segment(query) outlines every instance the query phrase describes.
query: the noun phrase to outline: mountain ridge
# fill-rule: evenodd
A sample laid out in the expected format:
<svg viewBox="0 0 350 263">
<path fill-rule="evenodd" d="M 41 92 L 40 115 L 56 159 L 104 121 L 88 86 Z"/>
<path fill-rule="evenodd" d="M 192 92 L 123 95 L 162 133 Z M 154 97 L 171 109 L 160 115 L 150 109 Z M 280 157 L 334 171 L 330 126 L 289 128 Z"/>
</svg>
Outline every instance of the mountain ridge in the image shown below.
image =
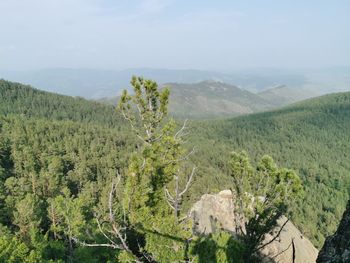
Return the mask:
<svg viewBox="0 0 350 263">
<path fill-rule="evenodd" d="M 327 95 L 299 102 L 277 110 L 218 120 L 193 120 L 189 122 L 189 142 L 188 147 L 196 146 L 196 154 L 192 157 L 194 162 L 198 164 L 198 175 L 193 186 L 193 196 L 190 202 L 194 202 L 203 193 L 222 190 L 230 179 L 227 173 L 227 159 L 231 151 L 245 150 L 249 152 L 254 161 L 266 153 L 270 155 L 281 165 L 292 168 L 298 172 L 303 180 L 306 193 L 303 201 L 298 203 L 293 209 L 292 219 L 304 235 L 310 238 L 314 244 L 320 247 L 324 241 L 324 237 L 334 232 L 337 223 L 340 219 L 347 200 L 350 184 L 348 157 L 350 153 L 349 143 L 347 139 L 350 128 L 350 92 Z M 117 128 L 114 132 L 123 132 L 124 124 L 112 106 L 107 106 L 96 102 L 38 91 L 34 92 L 32 88 L 15 83 L 0 81 L 0 87 L 1 113 L 8 116 L 17 116 L 21 119 L 33 119 L 32 123 L 41 118 L 44 122 L 57 121 L 56 127 L 60 127 L 60 122 L 71 121 L 81 123 L 93 133 L 95 125 L 107 130 L 111 127 Z M 128 144 L 133 147 L 134 141 L 129 141 L 120 145 Z"/>
<path fill-rule="evenodd" d="M 104 97 L 111 97 L 119 95 L 122 89 L 129 87 L 129 82 L 132 75 L 136 75 L 155 80 L 160 84 L 170 82 L 195 83 L 207 79 L 217 80 L 228 83 L 253 92 L 259 92 L 280 85 L 285 85 L 293 89 L 297 89 L 302 88 L 315 91 L 320 90 L 321 94 L 339 91 L 345 91 L 350 85 L 349 77 L 350 72 L 348 67 L 339 67 L 341 68 L 299 69 L 259 68 L 255 69 L 233 70 L 225 72 L 205 70 L 187 69 L 168 69 L 146 68 L 133 68 L 121 70 L 70 68 L 50 68 L 34 70 L 13 71 L 7 70 L 0 70 L 0 78 L 2 78 L 31 85 L 44 90 L 72 96 L 81 96 L 90 99 L 98 99 Z"/>
<path fill-rule="evenodd" d="M 350 192 L 350 182 L 348 158 L 350 151 L 348 139 L 350 127 L 350 92 L 345 92 L 325 95 L 289 105 L 280 109 L 220 120 L 198 121 L 194 124 L 191 132 L 194 145 L 201 145 L 202 155 L 206 157 L 202 164 L 209 163 L 214 164 L 219 167 L 224 167 L 228 160 L 221 153 L 226 152 L 244 150 L 251 154 L 253 159 L 257 161 L 263 154 L 268 154 L 281 165 L 293 169 L 298 172 L 304 182 L 305 196 L 293 209 L 292 220 L 305 235 L 309 237 L 318 248 L 322 245 L 326 236 L 333 233 L 341 217 Z M 204 185 L 208 184 L 203 180 Z"/>
<path fill-rule="evenodd" d="M 265 99 L 256 94 L 233 85 L 219 81 L 209 80 L 206 80 L 195 83 L 164 83 L 161 87 L 170 89 L 170 99 L 169 110 L 171 115 L 180 118 L 201 119 L 230 117 L 273 109 L 275 106 L 271 104 Z M 104 98 L 97 101 L 116 106 L 119 97 L 115 97 L 113 98 Z"/>
</svg>

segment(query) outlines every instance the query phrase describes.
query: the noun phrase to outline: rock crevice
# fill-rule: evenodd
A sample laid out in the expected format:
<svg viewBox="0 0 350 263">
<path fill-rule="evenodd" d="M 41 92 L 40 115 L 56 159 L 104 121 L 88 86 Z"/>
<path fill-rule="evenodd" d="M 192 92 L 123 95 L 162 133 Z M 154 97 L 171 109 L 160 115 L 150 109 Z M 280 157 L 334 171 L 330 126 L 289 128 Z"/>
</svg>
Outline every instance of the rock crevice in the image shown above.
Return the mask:
<svg viewBox="0 0 350 263">
<path fill-rule="evenodd" d="M 323 247 L 321 250 L 317 259 L 317 263 L 346 263 L 350 262 L 350 200 L 349 200 L 341 221 L 337 230 L 334 235 L 327 238 Z"/>
</svg>

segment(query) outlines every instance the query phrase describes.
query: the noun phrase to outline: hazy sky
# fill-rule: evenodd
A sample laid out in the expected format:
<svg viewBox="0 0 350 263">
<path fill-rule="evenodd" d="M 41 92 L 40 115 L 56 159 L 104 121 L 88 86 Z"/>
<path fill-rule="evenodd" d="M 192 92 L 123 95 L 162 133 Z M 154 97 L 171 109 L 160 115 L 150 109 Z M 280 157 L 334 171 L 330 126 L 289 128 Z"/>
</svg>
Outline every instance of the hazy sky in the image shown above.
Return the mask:
<svg viewBox="0 0 350 263">
<path fill-rule="evenodd" d="M 186 68 L 228 70 L 236 68 L 257 67 L 317 67 L 350 64 L 350 0 L 229 0 L 223 1 L 185 0 L 0 0 L 0 69 L 30 69 L 50 67 L 73 67 L 115 69 L 136 67 L 173 68 L 182 69 Z"/>
</svg>

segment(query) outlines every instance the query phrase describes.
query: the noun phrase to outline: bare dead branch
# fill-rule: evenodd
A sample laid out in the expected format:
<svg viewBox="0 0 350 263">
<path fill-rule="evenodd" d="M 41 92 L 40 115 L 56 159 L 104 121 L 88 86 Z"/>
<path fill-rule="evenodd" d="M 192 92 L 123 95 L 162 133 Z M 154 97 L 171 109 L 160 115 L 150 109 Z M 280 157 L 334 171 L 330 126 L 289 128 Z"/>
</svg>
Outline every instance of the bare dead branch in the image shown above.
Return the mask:
<svg viewBox="0 0 350 263">
<path fill-rule="evenodd" d="M 173 197 L 171 195 L 166 187 L 165 186 L 165 191 L 166 197 L 169 201 L 174 202 L 175 201 Z"/>
<path fill-rule="evenodd" d="M 184 136 L 183 135 L 183 131 L 188 127 L 186 127 L 188 119 L 186 119 L 183 124 L 184 125 L 180 128 L 181 129 L 177 131 L 174 137 L 176 138 Z"/>
<path fill-rule="evenodd" d="M 75 237 L 71 237 L 72 240 L 77 244 L 87 247 L 109 247 L 115 249 L 122 249 L 119 245 L 107 243 L 87 243 L 83 241 L 81 241 L 77 238 Z"/>
<path fill-rule="evenodd" d="M 172 198 L 167 189 L 165 187 L 165 199 L 170 207 L 174 210 L 175 210 L 175 206 L 174 208 L 173 203 L 174 201 L 171 200 Z"/>
<path fill-rule="evenodd" d="M 145 140 L 144 139 L 141 135 L 140 137 L 139 131 L 135 128 L 133 121 L 130 117 L 129 118 L 123 109 L 121 111 L 124 118 L 125 119 L 128 121 L 132 129 L 135 133 L 138 138 L 143 142 L 147 144 L 149 143 Z"/>
<path fill-rule="evenodd" d="M 113 197 L 116 190 L 116 188 L 119 184 L 121 179 L 121 177 L 118 171 L 117 172 L 117 181 L 115 182 L 113 181 L 111 185 L 111 190 L 109 194 L 109 198 L 108 202 L 109 210 L 110 221 L 114 221 L 113 203 Z"/>
<path fill-rule="evenodd" d="M 117 178 L 117 182 L 112 182 L 110 194 L 109 192 L 109 198 L 108 202 L 109 206 L 109 219 L 113 230 L 116 235 L 122 244 L 123 249 L 131 253 L 132 253 L 128 246 L 126 242 L 126 236 L 123 236 L 120 231 L 120 230 L 115 221 L 115 219 L 113 209 L 113 199 L 116 188 L 120 181 L 121 176 L 120 178 L 119 172 Z"/>
<path fill-rule="evenodd" d="M 110 242 L 112 243 L 110 244 L 116 245 L 114 241 L 109 237 L 108 237 L 103 230 L 99 221 L 98 218 L 95 218 L 97 222 L 98 226 L 99 229 L 103 236 Z"/>
<path fill-rule="evenodd" d="M 192 150 L 183 157 L 175 160 L 172 160 L 165 163 L 168 164 L 175 163 L 183 161 L 188 160 L 191 155 L 195 153 L 195 149 L 193 146 Z"/>
<path fill-rule="evenodd" d="M 180 197 L 187 192 L 191 183 L 196 170 L 196 167 L 193 167 L 192 171 L 186 183 L 186 185 L 183 191 L 182 192 L 181 191 L 179 195 Z"/>
</svg>

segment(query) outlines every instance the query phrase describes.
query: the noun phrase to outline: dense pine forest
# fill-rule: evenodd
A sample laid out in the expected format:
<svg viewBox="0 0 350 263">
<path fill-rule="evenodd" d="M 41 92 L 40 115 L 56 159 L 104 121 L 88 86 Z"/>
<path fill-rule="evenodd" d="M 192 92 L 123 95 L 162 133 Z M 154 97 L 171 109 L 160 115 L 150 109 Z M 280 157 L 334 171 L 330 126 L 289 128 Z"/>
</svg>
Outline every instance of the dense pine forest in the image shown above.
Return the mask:
<svg viewBox="0 0 350 263">
<path fill-rule="evenodd" d="M 9 82 L 4 80 L 0 80 L 0 102 L 1 100 L 0 111 L 2 115 L 20 115 L 26 118 L 36 118 L 54 120 L 69 120 L 78 122 L 103 124 L 105 126 L 111 126 L 116 127 L 121 125 L 120 123 L 122 120 L 121 116 L 116 113 L 115 108 L 108 106 L 104 106 L 99 103 L 95 103 L 81 98 L 75 98 L 42 91 L 33 88 L 29 86 L 18 83 Z"/>
<path fill-rule="evenodd" d="M 337 93 L 309 100 L 275 111 L 216 121 L 195 123 L 191 132 L 193 142 L 201 147 L 202 154 L 197 154 L 204 157 L 208 163 L 220 170 L 225 166 L 225 153 L 233 149 L 248 151 L 255 160 L 266 153 L 272 156 L 279 164 L 296 170 L 303 180 L 305 189 L 304 198 L 294 205 L 292 218 L 294 223 L 319 247 L 323 244 L 325 237 L 334 232 L 345 208 L 350 192 L 350 164 L 348 160 L 350 153 L 349 137 L 350 123 L 350 93 Z M 212 181 L 218 180 L 216 186 L 220 188 L 221 183 L 218 178 Z"/>
<path fill-rule="evenodd" d="M 255 250 L 246 246 L 247 236 L 239 243 L 226 234 L 215 235 L 210 239 L 193 237 L 191 233 L 191 222 L 182 219 L 191 206 L 203 193 L 216 192 L 231 186 L 233 181 L 240 180 L 238 169 L 246 171 L 253 178 L 263 171 L 293 183 L 293 193 L 288 193 L 288 210 L 280 200 L 273 203 L 277 210 L 271 210 L 269 215 L 282 213 L 290 216 L 293 221 L 315 245 L 322 246 L 325 237 L 335 230 L 349 197 L 350 183 L 349 145 L 350 113 L 350 92 L 328 95 L 296 104 L 279 110 L 229 119 L 205 121 L 187 121 L 187 129 L 181 121 L 170 121 L 166 118 L 168 98 L 165 91 L 158 93 L 156 85 L 152 82 L 134 79 L 135 96 L 124 93 L 118 109 L 94 102 L 40 91 L 24 85 L 0 80 L 0 262 L 191 262 L 206 262 L 201 260 L 214 241 L 231 253 L 223 253 L 217 256 L 229 262 L 247 262 L 247 253 Z M 134 101 L 147 108 L 140 98 L 148 98 L 152 105 L 152 111 L 140 110 L 140 116 L 135 118 L 130 115 L 136 108 L 129 104 Z M 143 133 L 135 127 L 139 120 L 151 125 Z M 185 190 L 181 200 L 176 199 L 178 185 Z M 131 197 L 128 204 L 128 217 L 125 211 L 125 196 Z M 298 174 L 302 181 L 303 191 L 299 191 Z M 150 179 L 145 176 L 146 172 L 158 175 Z M 179 179 L 173 180 L 172 175 L 180 171 Z M 163 188 L 169 192 L 168 198 L 164 197 Z M 292 168 L 296 173 L 279 167 Z M 147 201 L 142 193 L 147 193 Z M 262 222 L 254 222 L 260 227 Z M 255 240 L 257 248 L 260 240 Z M 116 238 L 111 240 L 112 232 Z M 183 134 L 186 138 L 176 135 Z"/>
</svg>

